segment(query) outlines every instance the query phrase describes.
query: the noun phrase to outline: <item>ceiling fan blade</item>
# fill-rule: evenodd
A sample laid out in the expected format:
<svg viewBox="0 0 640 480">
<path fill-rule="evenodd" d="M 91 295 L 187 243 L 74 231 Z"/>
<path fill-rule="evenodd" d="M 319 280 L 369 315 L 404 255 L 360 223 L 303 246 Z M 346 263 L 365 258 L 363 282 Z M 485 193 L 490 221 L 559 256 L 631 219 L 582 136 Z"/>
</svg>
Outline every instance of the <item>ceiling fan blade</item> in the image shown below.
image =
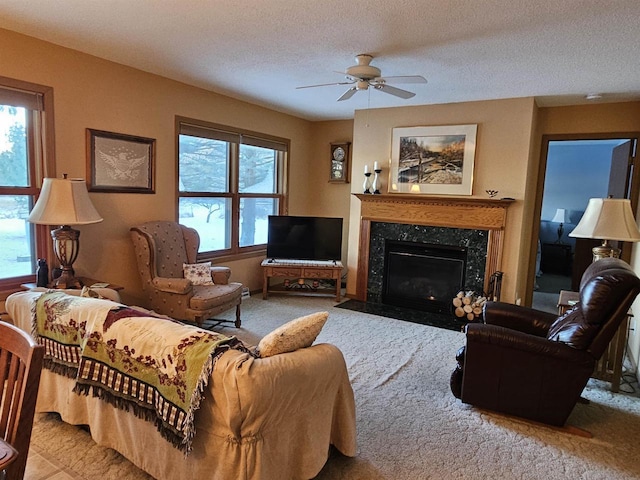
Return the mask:
<svg viewBox="0 0 640 480">
<path fill-rule="evenodd" d="M 352 87 L 343 94 L 342 96 L 337 99 L 337 101 L 341 101 L 349 99 L 357 92 L 357 87 L 353 86 L 355 87 Z"/>
<path fill-rule="evenodd" d="M 376 78 L 374 82 L 394 83 L 417 84 L 426 84 L 427 80 L 423 77 L 418 75 L 412 76 L 393 76 Z"/>
<path fill-rule="evenodd" d="M 343 82 L 331 83 L 321 84 L 302 86 L 296 87 L 296 89 L 300 89 L 311 88 L 328 86 L 345 85 L 350 85 L 354 83 L 355 82 L 348 81 L 350 82 Z"/>
<path fill-rule="evenodd" d="M 380 90 L 384 92 L 404 99 L 408 99 L 414 97 L 416 93 L 414 93 L 385 84 L 378 84 L 374 85 L 374 89 Z"/>
</svg>

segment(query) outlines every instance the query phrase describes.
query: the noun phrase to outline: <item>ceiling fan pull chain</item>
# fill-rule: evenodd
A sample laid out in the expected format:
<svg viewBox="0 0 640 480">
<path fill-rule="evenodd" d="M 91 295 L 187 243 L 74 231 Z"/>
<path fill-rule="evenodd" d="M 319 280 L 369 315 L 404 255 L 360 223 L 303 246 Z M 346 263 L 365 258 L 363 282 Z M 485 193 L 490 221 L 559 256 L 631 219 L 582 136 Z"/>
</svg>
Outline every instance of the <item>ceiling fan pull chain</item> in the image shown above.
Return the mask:
<svg viewBox="0 0 640 480">
<path fill-rule="evenodd" d="M 365 123 L 365 127 L 368 128 L 369 126 L 369 116 L 370 106 L 371 90 L 369 89 L 367 89 L 368 96 L 367 107 Z"/>
</svg>

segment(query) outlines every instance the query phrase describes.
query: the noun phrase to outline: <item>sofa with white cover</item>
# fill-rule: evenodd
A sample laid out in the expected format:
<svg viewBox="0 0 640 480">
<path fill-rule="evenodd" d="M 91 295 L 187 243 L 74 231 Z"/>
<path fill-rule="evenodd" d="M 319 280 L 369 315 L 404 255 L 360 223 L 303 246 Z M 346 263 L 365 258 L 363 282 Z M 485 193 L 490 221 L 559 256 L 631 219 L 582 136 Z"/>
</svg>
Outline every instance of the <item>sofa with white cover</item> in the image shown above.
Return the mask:
<svg viewBox="0 0 640 480">
<path fill-rule="evenodd" d="M 195 435 L 188 455 L 163 438 L 153 423 L 91 395 L 74 393 L 75 379 L 43 369 L 37 405 L 37 412 L 57 412 L 66 423 L 77 425 L 88 425 L 93 439 L 99 444 L 115 449 L 137 466 L 157 479 L 173 480 L 238 479 L 309 479 L 317 475 L 327 460 L 331 444 L 345 456 L 354 456 L 356 448 L 355 410 L 353 394 L 343 356 L 338 348 L 329 344 L 317 344 L 307 347 L 262 358 L 243 349 L 229 349 L 217 358 L 203 393 L 203 399 L 195 414 Z M 13 294 L 6 301 L 7 310 L 13 322 L 25 331 L 32 333 L 35 303 L 43 291 L 26 291 Z M 88 308 L 121 309 L 123 304 L 100 298 L 86 298 L 86 305 L 75 315 L 81 317 Z"/>
</svg>

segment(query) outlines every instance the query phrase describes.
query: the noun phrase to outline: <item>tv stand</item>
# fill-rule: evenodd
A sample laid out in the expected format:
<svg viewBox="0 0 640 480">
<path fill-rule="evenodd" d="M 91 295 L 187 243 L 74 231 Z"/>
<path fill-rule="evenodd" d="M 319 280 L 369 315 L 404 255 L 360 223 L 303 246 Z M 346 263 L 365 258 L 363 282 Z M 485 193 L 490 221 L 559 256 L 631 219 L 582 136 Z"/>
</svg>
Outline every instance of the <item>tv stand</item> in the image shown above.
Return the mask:
<svg viewBox="0 0 640 480">
<path fill-rule="evenodd" d="M 341 261 L 328 261 L 284 260 L 268 258 L 262 261 L 261 265 L 263 270 L 263 299 L 267 299 L 269 293 L 300 295 L 335 296 L 336 302 L 341 300 L 341 279 L 343 266 Z M 328 280 L 335 281 L 335 289 L 319 286 L 318 280 Z M 269 280 L 274 277 L 283 279 L 284 283 L 271 286 Z M 311 281 L 310 285 L 307 280 Z"/>
</svg>

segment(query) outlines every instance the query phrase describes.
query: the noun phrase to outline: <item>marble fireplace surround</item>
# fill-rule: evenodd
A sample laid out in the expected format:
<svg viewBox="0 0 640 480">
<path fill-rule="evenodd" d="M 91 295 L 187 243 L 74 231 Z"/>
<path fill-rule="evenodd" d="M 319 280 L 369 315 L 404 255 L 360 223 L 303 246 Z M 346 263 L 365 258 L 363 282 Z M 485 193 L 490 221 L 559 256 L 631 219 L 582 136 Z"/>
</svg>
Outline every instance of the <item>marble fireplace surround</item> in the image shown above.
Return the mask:
<svg viewBox="0 0 640 480">
<path fill-rule="evenodd" d="M 402 224 L 484 230 L 488 231 L 487 255 L 485 268 L 484 291 L 488 289 L 490 276 L 501 269 L 503 246 L 504 229 L 506 224 L 507 210 L 514 200 L 465 197 L 424 196 L 400 194 L 385 194 L 381 195 L 365 194 L 355 194 L 361 204 L 356 293 L 356 300 L 366 301 L 369 270 L 369 251 L 372 222 L 398 223 Z"/>
</svg>

